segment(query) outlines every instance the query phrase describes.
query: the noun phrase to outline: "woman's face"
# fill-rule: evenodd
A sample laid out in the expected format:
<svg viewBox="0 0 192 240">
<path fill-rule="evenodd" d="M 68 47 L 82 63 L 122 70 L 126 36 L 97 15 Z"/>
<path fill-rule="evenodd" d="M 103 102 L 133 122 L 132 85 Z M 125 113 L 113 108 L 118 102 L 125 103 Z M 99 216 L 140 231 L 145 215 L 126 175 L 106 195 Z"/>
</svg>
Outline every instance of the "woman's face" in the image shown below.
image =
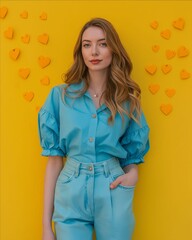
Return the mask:
<svg viewBox="0 0 192 240">
<path fill-rule="evenodd" d="M 82 36 L 82 55 L 85 63 L 89 70 L 90 71 L 100 71 L 107 70 L 107 69 L 111 63 L 112 59 L 112 52 L 108 47 L 106 41 L 106 37 L 104 32 L 101 28 L 97 27 L 88 27 L 84 32 Z"/>
</svg>

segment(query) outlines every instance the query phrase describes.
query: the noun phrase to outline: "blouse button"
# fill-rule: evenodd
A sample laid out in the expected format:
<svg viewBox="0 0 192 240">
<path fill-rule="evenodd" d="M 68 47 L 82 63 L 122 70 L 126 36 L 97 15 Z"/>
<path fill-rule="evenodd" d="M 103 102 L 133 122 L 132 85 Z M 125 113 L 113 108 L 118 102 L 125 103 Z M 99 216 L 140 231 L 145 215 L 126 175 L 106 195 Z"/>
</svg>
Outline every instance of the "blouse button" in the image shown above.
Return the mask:
<svg viewBox="0 0 192 240">
<path fill-rule="evenodd" d="M 89 138 L 89 142 L 93 142 L 94 139 L 91 137 Z"/>
<path fill-rule="evenodd" d="M 92 171 L 93 170 L 92 166 L 89 166 L 89 170 Z"/>
<path fill-rule="evenodd" d="M 92 118 L 96 118 L 96 114 L 92 114 Z"/>
</svg>

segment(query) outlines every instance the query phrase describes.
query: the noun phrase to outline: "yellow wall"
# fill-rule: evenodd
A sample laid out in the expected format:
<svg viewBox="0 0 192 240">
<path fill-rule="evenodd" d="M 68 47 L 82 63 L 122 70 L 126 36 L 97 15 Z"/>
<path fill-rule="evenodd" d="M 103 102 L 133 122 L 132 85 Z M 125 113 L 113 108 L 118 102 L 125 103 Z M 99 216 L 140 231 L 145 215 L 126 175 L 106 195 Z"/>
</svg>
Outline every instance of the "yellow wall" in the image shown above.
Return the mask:
<svg viewBox="0 0 192 240">
<path fill-rule="evenodd" d="M 150 137 L 151 141 L 151 149 L 145 159 L 145 164 L 140 166 L 140 179 L 135 193 L 134 206 L 137 223 L 133 240 L 186 240 L 191 239 L 192 233 L 191 223 L 192 211 L 191 205 L 192 201 L 192 149 L 191 145 L 192 127 L 191 121 L 192 115 L 191 98 L 192 82 L 192 76 L 184 80 L 180 78 L 180 73 L 183 69 L 192 75 L 191 65 L 192 55 L 192 21 L 191 16 L 192 2 L 185 1 L 77 1 L 1 1 L 0 6 L 8 7 L 8 12 L 4 19 L 0 19 L 1 29 L 0 41 L 1 53 L 1 174 L 1 240 L 28 240 L 41 239 L 43 181 L 46 159 L 40 156 L 41 150 L 37 130 L 37 111 L 44 101 L 51 87 L 62 82 L 61 74 L 66 71 L 72 62 L 72 51 L 78 33 L 83 24 L 92 17 L 104 17 L 111 21 L 117 29 L 122 40 L 131 57 L 134 64 L 133 78 L 140 84 L 142 91 L 142 104 L 151 129 Z M 51 62 L 47 67 L 41 68 L 38 62 L 38 56 L 50 57 Z M 184 28 L 179 30 L 172 26 L 172 22 L 176 20 L 181 17 L 185 22 Z M 30 68 L 31 72 L 27 79 L 22 79 L 17 72 L 23 68 Z M 173 109 L 171 113 L 166 116 L 160 109 L 161 104 L 170 104 Z M 9 52 L 16 48 L 20 48 L 20 55 L 16 60 L 10 59 Z M 45 44 L 38 43 L 38 36 L 45 33 L 49 35 L 49 42 Z M 10 27 L 14 28 L 14 35 L 12 39 L 7 39 L 3 34 Z M 183 45 L 189 52 L 188 56 L 179 57 L 177 51 Z M 157 71 L 153 76 L 144 69 L 152 64 L 156 65 Z M 160 33 L 168 28 L 171 32 L 171 39 L 164 39 Z M 172 65 L 172 71 L 166 74 L 162 72 L 161 65 Z M 176 56 L 168 60 L 165 54 L 166 50 L 176 51 Z M 31 101 L 27 101 L 23 95 L 31 91 L 35 95 Z M 30 34 L 30 43 L 23 43 L 20 38 L 26 34 Z M 165 89 L 174 89 L 175 95 L 169 98 L 165 93 Z M 40 80 L 46 76 L 50 79 L 50 85 L 43 85 Z M 159 24 L 157 29 L 153 29 L 150 25 L 155 19 Z M 47 20 L 41 20 L 39 17 L 43 12 L 47 13 Z M 28 18 L 24 19 L 20 15 L 24 11 L 28 11 Z M 155 52 L 151 49 L 153 45 L 158 45 L 159 51 Z M 154 95 L 150 92 L 149 87 L 154 92 L 156 87 L 161 87 Z"/>
</svg>

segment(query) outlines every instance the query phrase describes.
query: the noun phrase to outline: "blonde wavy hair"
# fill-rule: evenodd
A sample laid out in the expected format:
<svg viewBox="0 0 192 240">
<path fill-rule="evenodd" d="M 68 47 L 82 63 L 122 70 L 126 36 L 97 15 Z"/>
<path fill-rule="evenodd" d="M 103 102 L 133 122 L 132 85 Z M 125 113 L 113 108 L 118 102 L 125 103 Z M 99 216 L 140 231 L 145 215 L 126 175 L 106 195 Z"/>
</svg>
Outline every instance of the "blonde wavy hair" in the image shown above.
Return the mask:
<svg viewBox="0 0 192 240">
<path fill-rule="evenodd" d="M 140 99 L 141 91 L 139 86 L 130 76 L 132 69 L 132 63 L 128 55 L 119 38 L 118 34 L 111 23 L 105 19 L 101 18 L 94 18 L 85 24 L 79 34 L 77 41 L 75 45 L 73 54 L 74 62 L 68 71 L 62 76 L 65 83 L 67 83 L 63 93 L 67 95 L 67 89 L 70 85 L 76 83 L 80 83 L 83 79 L 85 82 L 84 88 L 77 91 L 76 92 L 80 93 L 76 96 L 78 97 L 82 96 L 87 90 L 89 86 L 89 78 L 88 69 L 84 62 L 81 49 L 82 47 L 82 35 L 86 29 L 93 26 L 101 28 L 104 32 L 106 36 L 106 40 L 107 46 L 111 49 L 112 53 L 112 61 L 109 67 L 108 79 L 106 84 L 106 90 L 102 93 L 102 97 L 104 97 L 105 105 L 110 109 L 111 115 L 108 119 L 108 124 L 114 123 L 113 122 L 116 114 L 118 111 L 124 123 L 124 118 L 123 113 L 137 122 L 141 113 L 141 108 Z M 131 106 L 127 109 L 122 106 L 128 100 Z"/>
</svg>

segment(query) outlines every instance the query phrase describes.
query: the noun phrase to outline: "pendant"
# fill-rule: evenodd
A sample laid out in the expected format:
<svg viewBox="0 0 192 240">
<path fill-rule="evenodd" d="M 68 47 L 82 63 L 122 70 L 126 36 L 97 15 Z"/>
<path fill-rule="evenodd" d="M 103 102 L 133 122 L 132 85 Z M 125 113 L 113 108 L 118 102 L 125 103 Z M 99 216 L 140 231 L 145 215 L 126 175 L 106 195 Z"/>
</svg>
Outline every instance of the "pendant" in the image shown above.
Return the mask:
<svg viewBox="0 0 192 240">
<path fill-rule="evenodd" d="M 98 98 L 98 94 L 97 94 L 92 95 L 96 98 L 97 96 Z"/>
</svg>

